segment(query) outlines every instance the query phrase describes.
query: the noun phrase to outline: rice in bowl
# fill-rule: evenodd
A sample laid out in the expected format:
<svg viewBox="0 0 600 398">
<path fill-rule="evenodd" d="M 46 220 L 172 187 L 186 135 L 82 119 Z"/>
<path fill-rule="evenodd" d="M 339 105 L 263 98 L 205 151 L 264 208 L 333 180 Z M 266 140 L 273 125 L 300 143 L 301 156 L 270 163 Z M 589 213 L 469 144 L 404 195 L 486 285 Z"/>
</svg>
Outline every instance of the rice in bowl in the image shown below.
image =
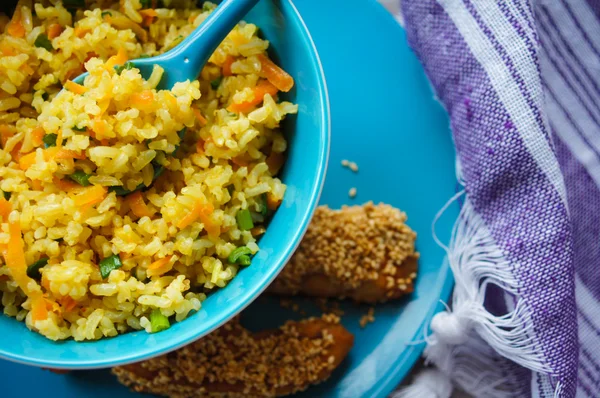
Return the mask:
<svg viewBox="0 0 600 398">
<path fill-rule="evenodd" d="M 181 82 L 168 91 L 156 89 L 164 71 L 157 66 L 147 80 L 126 60 L 159 54 L 173 47 L 198 26 L 214 8 L 214 4 L 176 9 L 152 8 L 145 1 L 127 0 L 119 2 L 97 2 L 86 10 L 67 10 L 61 5 L 35 4 L 33 17 L 31 2 L 20 1 L 13 17 L 0 17 L 0 52 L 0 188 L 4 194 L 0 199 L 0 250 L 0 292 L 4 312 L 50 339 L 92 340 L 133 330 L 159 331 L 197 311 L 210 290 L 224 287 L 259 249 L 256 240 L 264 231 L 267 218 L 282 200 L 286 187 L 276 176 L 282 166 L 287 143 L 279 128 L 281 120 L 298 110 L 295 104 L 277 101 L 277 92 L 290 90 L 293 80 L 267 58 L 268 42 L 259 38 L 256 25 L 240 23 L 216 50 L 196 81 Z M 86 69 L 89 74 L 82 86 L 70 81 Z"/>
</svg>

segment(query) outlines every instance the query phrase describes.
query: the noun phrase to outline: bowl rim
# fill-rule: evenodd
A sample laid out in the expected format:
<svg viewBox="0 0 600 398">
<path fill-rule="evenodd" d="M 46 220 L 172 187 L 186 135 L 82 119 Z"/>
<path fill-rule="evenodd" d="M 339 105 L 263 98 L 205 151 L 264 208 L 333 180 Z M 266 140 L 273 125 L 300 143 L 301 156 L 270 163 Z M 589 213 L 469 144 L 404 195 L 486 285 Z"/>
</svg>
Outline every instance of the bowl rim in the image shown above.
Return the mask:
<svg viewBox="0 0 600 398">
<path fill-rule="evenodd" d="M 117 359 L 90 359 L 81 357 L 76 360 L 48 359 L 33 359 L 25 355 L 11 353 L 0 347 L 0 359 L 2 359 L 21 364 L 39 367 L 49 367 L 55 369 L 86 370 L 100 369 L 130 364 L 163 355 L 183 347 L 209 334 L 229 321 L 241 312 L 263 293 L 283 269 L 299 245 L 316 210 L 325 182 L 329 161 L 331 141 L 331 118 L 329 93 L 323 66 L 316 46 L 308 28 L 293 0 L 282 0 L 282 2 L 287 3 L 301 27 L 300 34 L 305 37 L 312 51 L 310 55 L 317 67 L 317 79 L 322 89 L 318 91 L 324 106 L 321 118 L 321 136 L 325 139 L 319 154 L 319 172 L 309 199 L 307 209 L 297 230 L 291 244 L 287 244 L 283 251 L 283 261 L 268 274 L 264 284 L 252 292 L 250 299 L 246 299 L 243 304 L 233 309 L 222 312 L 213 316 L 211 320 L 212 325 L 204 329 L 199 333 L 183 333 L 181 338 L 171 339 L 173 344 L 158 343 L 156 349 L 152 347 L 145 347 L 130 354 L 123 355 Z M 77 342 L 77 344 L 94 344 L 95 340 L 88 342 Z M 56 343 L 58 348 L 62 342 L 53 342 L 49 340 L 49 343 Z M 109 339 L 120 337 L 116 336 Z"/>
</svg>

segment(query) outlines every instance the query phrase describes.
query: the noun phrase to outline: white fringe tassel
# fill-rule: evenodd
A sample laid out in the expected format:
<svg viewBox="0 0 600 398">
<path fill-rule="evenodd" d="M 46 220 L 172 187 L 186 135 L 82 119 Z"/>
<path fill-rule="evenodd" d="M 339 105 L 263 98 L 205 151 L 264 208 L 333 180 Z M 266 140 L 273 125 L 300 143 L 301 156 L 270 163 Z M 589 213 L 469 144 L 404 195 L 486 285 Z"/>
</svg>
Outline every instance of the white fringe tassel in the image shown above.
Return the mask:
<svg viewBox="0 0 600 398">
<path fill-rule="evenodd" d="M 431 368 L 422 371 L 416 376 L 411 386 L 401 389 L 391 395 L 390 398 L 450 398 L 453 388 L 451 381 L 445 375 L 435 368 Z"/>
<path fill-rule="evenodd" d="M 495 243 L 486 225 L 473 208 L 467 197 L 453 230 L 449 247 L 441 243 L 435 233 L 435 223 L 449 206 L 465 194 L 461 192 L 451 199 L 438 214 L 434 223 L 434 236 L 437 242 L 445 251 L 456 282 L 452 300 L 452 310 L 437 313 L 431 321 L 432 334 L 426 337 L 427 345 L 424 355 L 427 362 L 435 364 L 441 372 L 435 373 L 436 381 L 428 370 L 427 376 L 418 376 L 414 385 L 398 391 L 394 398 L 430 397 L 435 398 L 448 398 L 447 389 L 435 390 L 430 386 L 424 386 L 425 382 L 446 386 L 451 378 L 466 391 L 478 397 L 502 398 L 514 396 L 515 391 L 508 387 L 509 383 L 498 362 L 498 354 L 535 372 L 547 373 L 551 370 L 546 365 L 533 331 L 530 310 L 518 296 L 519 283 L 514 277 L 511 266 Z M 484 302 L 487 289 L 492 284 L 497 285 L 505 292 L 505 296 L 516 300 L 514 307 L 506 315 L 496 316 L 485 309 Z M 432 391 L 428 396 L 424 391 Z"/>
</svg>

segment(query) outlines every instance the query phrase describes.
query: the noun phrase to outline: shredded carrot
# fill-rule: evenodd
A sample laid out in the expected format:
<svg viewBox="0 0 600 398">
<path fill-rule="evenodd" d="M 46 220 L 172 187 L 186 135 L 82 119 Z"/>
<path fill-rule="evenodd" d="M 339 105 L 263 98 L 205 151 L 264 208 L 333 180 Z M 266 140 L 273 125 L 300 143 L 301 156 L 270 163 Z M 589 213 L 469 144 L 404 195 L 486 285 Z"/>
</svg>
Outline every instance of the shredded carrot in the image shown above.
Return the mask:
<svg viewBox="0 0 600 398">
<path fill-rule="evenodd" d="M 203 116 L 199 109 L 192 107 L 192 109 L 196 118 L 199 122 L 202 127 L 206 125 L 208 123 L 207 119 Z"/>
<path fill-rule="evenodd" d="M 0 44 L 0 53 L 1 51 L 3 55 L 9 56 L 13 56 L 17 54 L 14 48 L 4 41 L 3 40 Z"/>
<path fill-rule="evenodd" d="M 108 129 L 107 124 L 104 120 L 97 118 L 93 120 L 92 125 L 92 130 L 93 130 L 97 140 L 102 140 L 107 132 Z"/>
<path fill-rule="evenodd" d="M 267 193 L 267 205 L 268 209 L 273 210 L 277 210 L 277 209 L 281 204 L 281 199 L 278 199 L 274 197 L 271 193 Z"/>
<path fill-rule="evenodd" d="M 33 145 L 37 147 L 41 146 L 43 143 L 43 138 L 45 134 L 44 130 L 41 126 L 37 126 L 39 127 L 34 128 L 31 133 L 31 137 Z"/>
<path fill-rule="evenodd" d="M 42 149 L 44 161 L 63 159 L 86 159 L 85 153 L 79 153 L 75 151 L 54 147 L 43 150 Z M 21 170 L 25 170 L 29 169 L 32 165 L 36 163 L 36 151 L 23 155 L 19 160 L 19 165 Z"/>
<path fill-rule="evenodd" d="M 276 87 L 283 92 L 287 92 L 291 90 L 294 85 L 294 79 L 286 72 L 274 63 L 267 57 L 264 55 L 260 54 L 257 56 L 261 64 L 261 71 L 264 76 Z"/>
<path fill-rule="evenodd" d="M 80 94 L 81 95 L 87 92 L 88 90 L 89 89 L 79 84 L 72 81 L 73 80 L 69 80 L 64 84 L 64 88 L 76 94 Z"/>
<path fill-rule="evenodd" d="M 107 195 L 108 191 L 106 187 L 97 185 L 93 186 L 87 187 L 81 190 L 79 194 L 73 196 L 74 204 L 78 207 L 88 206 L 92 206 L 99 203 L 103 201 Z"/>
<path fill-rule="evenodd" d="M 66 296 L 59 300 L 62 307 L 62 309 L 66 312 L 70 312 L 77 306 L 77 302 L 71 297 L 70 296 Z"/>
<path fill-rule="evenodd" d="M 46 300 L 40 296 L 38 297 L 33 297 L 31 306 L 32 320 L 35 321 L 42 321 L 48 319 L 48 312 Z"/>
<path fill-rule="evenodd" d="M 84 152 L 78 153 L 80 152 L 54 147 L 52 147 L 45 150 L 46 153 L 48 153 L 49 159 L 47 160 L 54 159 L 77 159 L 82 160 L 87 158 Z"/>
<path fill-rule="evenodd" d="M 243 112 L 245 113 L 250 111 L 257 105 L 263 102 L 264 96 L 268 94 L 274 96 L 277 94 L 278 90 L 273 84 L 266 80 L 264 80 L 257 84 L 253 91 L 254 93 L 254 99 L 245 102 L 239 103 L 232 103 L 227 109 L 232 112 L 237 112 L 235 113 Z"/>
<path fill-rule="evenodd" d="M 280 170 L 284 163 L 285 159 L 284 155 L 281 153 L 274 152 L 272 151 L 270 155 L 267 157 L 266 162 L 269 168 L 269 170 L 273 175 L 277 174 Z"/>
<path fill-rule="evenodd" d="M 43 185 L 41 181 L 36 179 L 32 180 L 31 181 L 31 185 L 34 191 L 39 191 L 43 190 Z"/>
<path fill-rule="evenodd" d="M 214 207 L 210 204 L 201 211 L 199 216 L 201 221 L 204 225 L 204 229 L 207 231 L 209 235 L 217 237 L 219 236 L 221 231 L 219 226 L 215 224 L 210 217 L 211 213 L 214 211 Z"/>
<path fill-rule="evenodd" d="M 19 159 L 19 166 L 21 170 L 25 170 L 29 169 L 32 165 L 36 163 L 36 151 L 35 151 L 23 156 Z"/>
<path fill-rule="evenodd" d="M 222 72 L 223 76 L 232 76 L 233 74 L 231 69 L 231 65 L 236 61 L 236 58 L 230 55 L 228 55 L 225 60 L 222 66 Z"/>
<path fill-rule="evenodd" d="M 155 270 L 162 267 L 169 262 L 172 256 L 167 256 L 167 257 L 160 259 L 150 264 L 148 267 L 149 270 Z"/>
<path fill-rule="evenodd" d="M 12 206 L 4 197 L 0 197 L 0 215 L 2 218 L 3 222 L 6 222 L 10 213 L 12 210 Z"/>
<path fill-rule="evenodd" d="M 221 233 L 221 229 L 219 225 L 214 224 L 209 221 L 205 221 L 207 222 L 203 222 L 205 230 L 207 231 L 208 235 L 214 237 L 218 238 L 219 237 Z"/>
<path fill-rule="evenodd" d="M 141 16 L 142 14 L 143 20 L 142 25 L 147 27 L 151 25 L 153 23 L 154 19 L 154 18 L 158 16 L 158 13 L 153 9 L 146 9 L 138 11 Z"/>
<path fill-rule="evenodd" d="M 205 142 L 201 139 L 200 138 L 196 144 L 196 149 L 197 153 L 202 154 L 204 154 L 204 148 Z"/>
<path fill-rule="evenodd" d="M 21 38 L 25 37 L 26 33 L 25 27 L 22 23 L 21 18 L 21 13 L 20 8 L 17 7 L 10 22 L 6 25 L 6 31 L 10 36 L 14 37 Z"/>
<path fill-rule="evenodd" d="M 207 224 L 213 224 L 208 217 L 214 210 L 214 207 L 210 204 L 199 200 L 195 203 L 190 212 L 185 215 L 178 223 L 177 226 L 180 230 L 185 228 L 200 218 L 205 225 L 205 230 L 206 228 L 208 232 Z M 208 220 L 208 223 L 204 222 Z"/>
<path fill-rule="evenodd" d="M 199 218 L 201 212 L 204 205 L 201 201 L 198 201 L 192 208 L 192 210 L 185 215 L 177 224 L 177 228 L 182 229 L 186 228 L 188 226 L 194 222 Z"/>
<path fill-rule="evenodd" d="M 172 256 L 167 256 L 152 263 L 148 266 L 147 271 L 147 275 L 151 277 L 152 276 L 156 276 L 164 274 L 172 269 L 173 265 L 171 261 Z"/>
<path fill-rule="evenodd" d="M 107 69 L 111 69 L 115 67 L 114 66 L 123 64 L 128 61 L 127 54 L 127 53 L 124 47 L 120 47 L 117 54 L 109 58 L 105 65 Z"/>
<path fill-rule="evenodd" d="M 53 39 L 57 37 L 62 33 L 63 29 L 61 25 L 56 23 L 49 25 L 47 34 L 49 39 Z"/>
<path fill-rule="evenodd" d="M 122 252 L 119 253 L 119 259 L 120 257 L 121 261 L 124 261 L 132 257 L 133 255 L 132 253 Z"/>
<path fill-rule="evenodd" d="M 11 156 L 14 161 L 19 162 L 22 156 L 21 150 L 22 146 L 22 144 L 20 141 L 13 149 L 11 152 Z"/>
<path fill-rule="evenodd" d="M 150 8 L 148 9 L 144 9 L 137 12 L 143 16 L 155 17 L 159 15 L 158 14 L 156 11 L 156 10 Z"/>
<path fill-rule="evenodd" d="M 31 287 L 37 283 L 26 274 L 27 267 L 24 250 L 24 244 L 21 232 L 20 223 L 18 220 L 15 222 L 9 222 L 9 240 L 6 251 L 4 252 L 5 262 L 11 273 L 12 278 L 23 291 L 32 301 L 32 309 L 31 309 L 33 320 L 43 320 L 47 318 L 47 311 L 45 301 L 40 290 L 36 289 L 32 290 Z"/>
<path fill-rule="evenodd" d="M 15 131 L 14 127 L 9 126 L 11 125 L 4 124 L 0 124 L 0 140 L 2 144 L 2 147 L 5 147 L 8 140 L 10 138 L 14 135 Z"/>
<path fill-rule="evenodd" d="M 82 38 L 88 33 L 90 32 L 90 30 L 85 28 L 77 27 L 74 29 L 74 33 L 77 37 Z"/>
<path fill-rule="evenodd" d="M 132 107 L 144 109 L 148 109 L 154 105 L 154 93 L 150 90 L 143 90 L 143 91 L 132 94 L 130 98 Z"/>
<path fill-rule="evenodd" d="M 80 189 L 83 187 L 82 186 L 74 182 L 68 181 L 64 179 L 60 179 L 54 176 L 53 181 L 54 185 L 58 187 L 61 191 L 65 191 L 66 192 L 76 189 Z"/>
<path fill-rule="evenodd" d="M 126 199 L 125 199 L 134 215 L 141 218 L 145 216 L 151 217 L 155 214 L 148 207 L 145 202 L 142 196 L 141 192 L 138 191 L 127 195 Z"/>
</svg>

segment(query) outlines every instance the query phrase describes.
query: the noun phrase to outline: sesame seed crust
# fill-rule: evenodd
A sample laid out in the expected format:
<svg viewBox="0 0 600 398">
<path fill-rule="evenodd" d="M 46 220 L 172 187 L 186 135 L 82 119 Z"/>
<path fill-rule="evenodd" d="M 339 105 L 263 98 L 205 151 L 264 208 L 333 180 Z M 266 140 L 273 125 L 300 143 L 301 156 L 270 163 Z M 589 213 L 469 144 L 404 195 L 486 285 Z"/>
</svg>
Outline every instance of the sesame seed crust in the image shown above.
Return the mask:
<svg viewBox="0 0 600 398">
<path fill-rule="evenodd" d="M 345 206 L 340 210 L 333 210 L 323 205 L 317 209 L 305 236 L 298 249 L 279 276 L 269 289 L 271 293 L 286 295 L 304 294 L 310 296 L 323 297 L 350 298 L 358 302 L 375 303 L 397 298 L 413 291 L 419 255 L 415 250 L 416 233 L 406 225 L 406 214 L 391 206 L 384 204 L 375 205 L 371 202 L 361 206 Z"/>
<path fill-rule="evenodd" d="M 230 398 L 247 397 L 278 397 L 301 391 L 328 378 L 336 367 L 343 361 L 353 344 L 353 337 L 339 322 L 339 317 L 328 313 L 320 318 L 312 318 L 297 322 L 291 321 L 276 330 L 253 333 L 242 327 L 236 318 L 209 335 L 177 351 L 139 363 L 114 368 L 113 372 L 123 384 L 138 392 L 144 392 L 177 398 L 208 397 Z"/>
</svg>

